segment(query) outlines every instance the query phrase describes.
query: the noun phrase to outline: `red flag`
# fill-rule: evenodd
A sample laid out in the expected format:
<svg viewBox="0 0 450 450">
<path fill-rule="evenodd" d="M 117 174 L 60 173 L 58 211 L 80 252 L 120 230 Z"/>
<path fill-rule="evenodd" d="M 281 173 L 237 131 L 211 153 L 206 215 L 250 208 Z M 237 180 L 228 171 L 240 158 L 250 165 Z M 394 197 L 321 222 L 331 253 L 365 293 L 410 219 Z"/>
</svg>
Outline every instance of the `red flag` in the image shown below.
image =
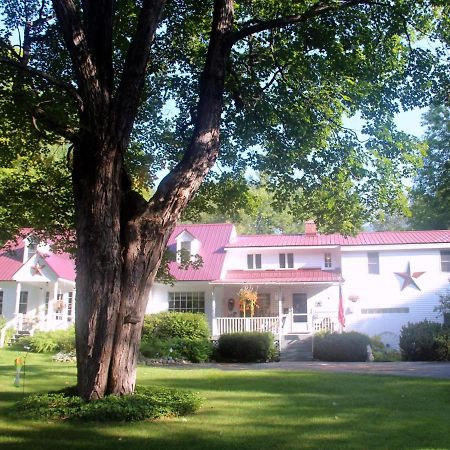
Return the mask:
<svg viewBox="0 0 450 450">
<path fill-rule="evenodd" d="M 339 285 L 339 297 L 338 316 L 338 320 L 340 324 L 342 329 L 345 328 L 345 319 L 344 306 L 343 304 L 344 302 L 342 294 L 342 287 L 343 286 Z"/>
</svg>

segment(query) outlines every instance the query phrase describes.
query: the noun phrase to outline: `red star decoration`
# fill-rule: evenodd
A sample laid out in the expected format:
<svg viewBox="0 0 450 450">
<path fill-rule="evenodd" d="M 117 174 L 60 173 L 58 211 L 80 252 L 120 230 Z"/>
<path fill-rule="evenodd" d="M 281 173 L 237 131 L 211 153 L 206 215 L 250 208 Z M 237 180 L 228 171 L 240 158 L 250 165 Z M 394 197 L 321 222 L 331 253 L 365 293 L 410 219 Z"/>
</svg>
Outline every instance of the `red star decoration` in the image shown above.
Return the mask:
<svg viewBox="0 0 450 450">
<path fill-rule="evenodd" d="M 36 264 L 30 268 L 34 271 L 33 276 L 35 275 L 39 275 L 43 276 L 42 270 L 46 267 L 46 266 L 42 264 L 42 265 L 37 262 L 36 263 Z"/>
<path fill-rule="evenodd" d="M 406 287 L 410 285 L 416 288 L 420 291 L 421 291 L 420 287 L 418 286 L 414 280 L 418 278 L 426 272 L 415 272 L 411 274 L 410 266 L 410 262 L 408 262 L 407 269 L 406 273 L 405 271 L 400 273 L 396 272 L 394 273 L 404 279 L 401 289 L 402 292 Z"/>
</svg>

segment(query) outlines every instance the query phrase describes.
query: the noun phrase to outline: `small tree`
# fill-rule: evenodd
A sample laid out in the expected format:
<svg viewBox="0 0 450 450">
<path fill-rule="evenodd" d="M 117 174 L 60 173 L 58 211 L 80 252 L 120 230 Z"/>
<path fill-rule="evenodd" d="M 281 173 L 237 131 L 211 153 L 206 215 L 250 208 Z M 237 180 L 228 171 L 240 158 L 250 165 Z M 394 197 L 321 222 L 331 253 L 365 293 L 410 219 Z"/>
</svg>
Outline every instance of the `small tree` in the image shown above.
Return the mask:
<svg viewBox="0 0 450 450">
<path fill-rule="evenodd" d="M 440 295 L 439 305 L 434 308 L 434 312 L 438 312 L 439 313 L 437 317 L 443 319 L 443 325 L 446 327 L 450 327 L 450 291 L 446 291 L 446 293 Z"/>
</svg>

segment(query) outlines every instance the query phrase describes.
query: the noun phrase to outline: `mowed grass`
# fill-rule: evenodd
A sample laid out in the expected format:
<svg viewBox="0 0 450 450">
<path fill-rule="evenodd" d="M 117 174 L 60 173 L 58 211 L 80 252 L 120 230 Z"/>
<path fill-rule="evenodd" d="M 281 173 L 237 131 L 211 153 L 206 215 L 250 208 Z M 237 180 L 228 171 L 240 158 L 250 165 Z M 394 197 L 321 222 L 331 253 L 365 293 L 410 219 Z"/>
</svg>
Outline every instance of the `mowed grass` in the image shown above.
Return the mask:
<svg viewBox="0 0 450 450">
<path fill-rule="evenodd" d="M 204 405 L 196 415 L 166 419 L 153 422 L 97 424 L 93 423 L 41 422 L 19 419 L 10 415 L 12 404 L 23 396 L 22 389 L 13 387 L 15 352 L 0 349 L 0 447 L 10 450 L 27 449 L 115 449 L 154 449 L 158 450 L 181 449 L 367 449 L 450 449 L 450 380 L 439 380 L 403 377 L 261 370 L 220 371 L 216 369 L 139 367 L 138 382 L 144 385 L 154 384 L 195 390 L 205 398 Z M 75 364 L 53 363 L 49 355 L 30 354 L 27 361 L 26 392 L 44 392 L 75 384 Z"/>
</svg>

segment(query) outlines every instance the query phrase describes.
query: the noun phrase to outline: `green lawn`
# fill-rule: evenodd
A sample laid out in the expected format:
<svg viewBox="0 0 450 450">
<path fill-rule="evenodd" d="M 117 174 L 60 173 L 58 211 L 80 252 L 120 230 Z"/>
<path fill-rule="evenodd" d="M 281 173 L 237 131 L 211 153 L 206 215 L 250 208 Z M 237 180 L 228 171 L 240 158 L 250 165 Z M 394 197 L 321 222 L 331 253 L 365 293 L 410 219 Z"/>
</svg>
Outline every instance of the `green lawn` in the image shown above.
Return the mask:
<svg viewBox="0 0 450 450">
<path fill-rule="evenodd" d="M 131 424 L 46 423 L 22 420 L 9 416 L 12 403 L 22 397 L 22 389 L 13 387 L 14 371 L 13 362 L 17 353 L 0 349 L 0 447 L 10 450 L 23 449 L 114 449 L 154 449 L 158 450 L 181 449 L 298 449 L 302 448 L 331 449 L 339 448 L 346 449 L 450 449 L 450 381 L 403 377 L 291 372 L 270 370 L 250 371 L 221 371 L 214 369 L 140 367 L 138 374 L 138 383 L 188 388 L 200 392 L 205 399 L 203 408 L 194 416 Z M 45 392 L 75 383 L 75 369 L 73 364 L 52 363 L 50 356 L 30 354 L 27 361 L 26 392 Z"/>
</svg>

